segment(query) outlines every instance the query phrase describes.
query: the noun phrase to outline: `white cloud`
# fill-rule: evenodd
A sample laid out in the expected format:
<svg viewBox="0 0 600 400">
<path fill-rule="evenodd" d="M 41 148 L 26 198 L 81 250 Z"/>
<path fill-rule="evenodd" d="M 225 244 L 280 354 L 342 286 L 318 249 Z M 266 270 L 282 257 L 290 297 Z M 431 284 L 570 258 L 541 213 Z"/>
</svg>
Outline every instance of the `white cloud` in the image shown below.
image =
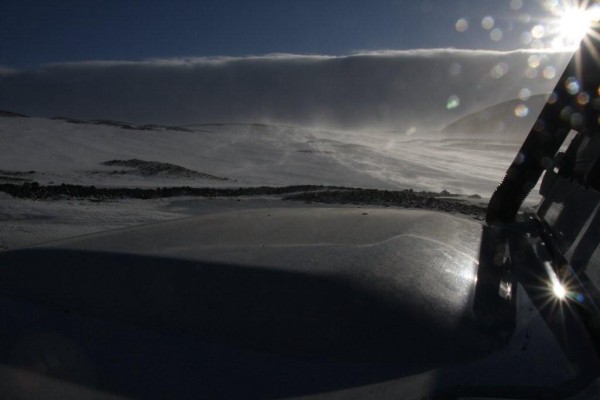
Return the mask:
<svg viewBox="0 0 600 400">
<path fill-rule="evenodd" d="M 528 50 L 506 52 L 442 49 L 426 50 L 418 49 L 402 51 L 385 50 L 374 52 L 360 52 L 345 56 L 278 54 L 241 57 L 198 57 L 136 61 L 90 61 L 50 64 L 35 70 L 0 72 L 0 109 L 42 116 L 66 116 L 91 119 L 112 119 L 143 123 L 188 124 L 207 122 L 253 122 L 268 121 L 346 129 L 370 127 L 403 130 L 411 126 L 439 126 L 479 108 L 518 97 L 519 91 L 526 87 L 534 94 L 550 92 L 558 76 L 550 81 L 540 73 L 534 78 L 527 78 L 528 58 L 534 51 Z M 534 52 L 540 55 L 540 69 L 550 65 L 560 72 L 571 55 L 563 52 Z M 460 97 L 460 106 L 447 110 L 448 96 Z M 496 79 L 491 72 L 500 63 L 507 68 L 506 73 Z"/>
</svg>

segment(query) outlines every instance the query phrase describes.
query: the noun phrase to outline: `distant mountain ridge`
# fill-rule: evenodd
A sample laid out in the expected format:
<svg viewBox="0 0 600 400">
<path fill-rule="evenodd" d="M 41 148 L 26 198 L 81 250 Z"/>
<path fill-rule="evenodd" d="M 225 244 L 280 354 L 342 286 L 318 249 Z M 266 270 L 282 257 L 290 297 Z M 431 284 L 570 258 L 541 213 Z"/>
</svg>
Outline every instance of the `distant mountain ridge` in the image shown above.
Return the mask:
<svg viewBox="0 0 600 400">
<path fill-rule="evenodd" d="M 189 132 L 190 130 L 186 128 L 177 126 L 171 126 L 151 124 L 134 124 L 125 122 L 109 120 L 84 120 L 66 117 L 53 117 L 50 119 L 57 120 L 62 120 L 69 123 L 78 124 L 82 124 L 103 125 L 117 127 L 124 129 L 143 130 L 171 130 Z"/>
<path fill-rule="evenodd" d="M 545 104 L 547 96 L 542 94 L 532 96 L 526 100 L 515 99 L 491 106 L 462 117 L 444 127 L 441 132 L 455 135 L 458 134 L 475 135 L 480 134 L 503 134 L 512 136 L 517 135 L 524 135 L 528 132 L 535 122 L 539 113 Z"/>
<path fill-rule="evenodd" d="M 14 112 L 2 110 L 0 110 L 0 117 L 15 117 L 28 118 L 28 116 L 26 115 Z"/>
<path fill-rule="evenodd" d="M 252 122 L 217 122 L 207 123 L 189 124 L 180 126 L 172 125 L 148 124 L 137 124 L 128 122 L 102 119 L 93 119 L 91 120 L 60 116 L 54 117 L 38 117 L 52 120 L 63 121 L 72 124 L 102 125 L 132 130 L 144 130 L 159 131 L 168 130 L 185 132 L 204 131 L 200 128 L 215 126 L 219 127 L 226 126 L 249 126 L 265 128 L 277 126 L 281 128 L 282 124 L 273 125 L 264 123 Z M 0 117 L 11 117 L 30 118 L 31 116 L 15 112 L 4 110 L 0 110 Z"/>
</svg>

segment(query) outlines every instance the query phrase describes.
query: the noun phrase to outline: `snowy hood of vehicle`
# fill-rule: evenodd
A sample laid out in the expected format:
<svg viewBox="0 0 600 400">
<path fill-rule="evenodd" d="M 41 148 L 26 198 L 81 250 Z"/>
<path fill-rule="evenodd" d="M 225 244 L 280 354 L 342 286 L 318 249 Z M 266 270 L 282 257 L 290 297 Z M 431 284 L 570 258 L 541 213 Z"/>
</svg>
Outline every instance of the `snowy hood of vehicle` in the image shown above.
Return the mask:
<svg viewBox="0 0 600 400">
<path fill-rule="evenodd" d="M 0 292 L 5 295 L 36 300 L 81 312 L 149 326 L 172 327 L 222 342 L 271 352 L 314 355 L 360 361 L 409 360 L 416 365 L 433 364 L 472 356 L 490 348 L 490 340 L 476 331 L 471 316 L 481 227 L 477 222 L 441 213 L 410 210 L 343 208 L 306 208 L 302 209 L 264 209 L 209 215 L 82 237 L 54 244 L 1 254 Z"/>
</svg>

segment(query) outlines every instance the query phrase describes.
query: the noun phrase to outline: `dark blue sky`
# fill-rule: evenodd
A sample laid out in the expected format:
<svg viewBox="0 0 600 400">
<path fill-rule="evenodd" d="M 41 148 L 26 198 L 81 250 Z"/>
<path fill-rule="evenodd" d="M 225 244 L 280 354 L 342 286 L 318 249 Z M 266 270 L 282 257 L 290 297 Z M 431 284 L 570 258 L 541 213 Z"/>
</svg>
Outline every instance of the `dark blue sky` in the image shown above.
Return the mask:
<svg viewBox="0 0 600 400">
<path fill-rule="evenodd" d="M 3 0 L 0 15 L 0 67 L 25 68 L 51 62 L 90 60 L 136 60 L 154 58 L 187 57 L 226 55 L 230 56 L 257 55 L 279 52 L 306 54 L 346 54 L 360 50 L 434 48 L 494 49 L 509 50 L 527 47 L 518 41 L 521 34 L 531 28 L 532 20 L 528 21 L 523 15 L 539 20 L 544 13 L 538 1 L 522 0 L 523 6 L 516 8 L 519 0 L 403 0 L 376 1 L 356 0 L 177 0 L 167 1 L 147 0 L 57 1 Z M 481 19 L 487 15 L 494 17 L 494 26 L 503 32 L 502 40 L 490 40 L 490 31 L 481 27 Z M 469 21 L 469 29 L 459 33 L 454 26 L 460 17 Z"/>
</svg>

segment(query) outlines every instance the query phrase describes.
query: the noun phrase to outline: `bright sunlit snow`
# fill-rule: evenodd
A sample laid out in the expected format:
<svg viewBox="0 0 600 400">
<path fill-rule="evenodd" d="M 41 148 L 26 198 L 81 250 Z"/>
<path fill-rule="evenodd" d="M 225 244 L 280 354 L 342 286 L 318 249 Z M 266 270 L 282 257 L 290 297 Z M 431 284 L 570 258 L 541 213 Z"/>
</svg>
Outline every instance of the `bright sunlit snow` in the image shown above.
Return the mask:
<svg viewBox="0 0 600 400">
<path fill-rule="evenodd" d="M 1 118 L 0 133 L 3 143 L 0 171 L 36 171 L 35 180 L 43 184 L 71 183 L 85 185 L 147 187 L 185 185 L 201 187 L 206 186 L 288 185 L 307 184 L 348 186 L 387 189 L 446 190 L 456 193 L 490 195 L 520 146 L 520 137 L 495 135 L 465 136 L 427 132 L 413 134 L 401 132 L 346 132 L 278 125 L 252 124 L 224 124 L 188 126 L 185 131 L 167 130 L 138 130 L 36 118 Z M 114 173 L 124 168 L 102 165 L 104 161 L 136 159 L 175 164 L 195 171 L 229 179 L 222 181 L 185 178 L 177 179 L 161 176 L 147 176 Z"/>
</svg>

